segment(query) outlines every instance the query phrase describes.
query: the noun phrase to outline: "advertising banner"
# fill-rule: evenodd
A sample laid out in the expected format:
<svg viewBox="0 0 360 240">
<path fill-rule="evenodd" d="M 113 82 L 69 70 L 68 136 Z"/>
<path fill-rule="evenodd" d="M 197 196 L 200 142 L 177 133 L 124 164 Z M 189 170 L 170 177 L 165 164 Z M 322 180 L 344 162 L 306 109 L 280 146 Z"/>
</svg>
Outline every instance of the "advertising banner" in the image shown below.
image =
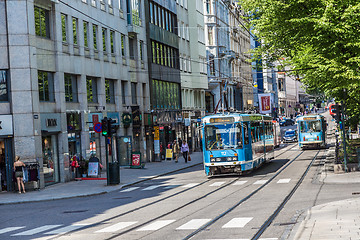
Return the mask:
<svg viewBox="0 0 360 240">
<path fill-rule="evenodd" d="M 261 114 L 266 114 L 271 113 L 271 93 L 267 93 L 263 94 L 258 94 L 259 100 L 259 109 Z"/>
</svg>

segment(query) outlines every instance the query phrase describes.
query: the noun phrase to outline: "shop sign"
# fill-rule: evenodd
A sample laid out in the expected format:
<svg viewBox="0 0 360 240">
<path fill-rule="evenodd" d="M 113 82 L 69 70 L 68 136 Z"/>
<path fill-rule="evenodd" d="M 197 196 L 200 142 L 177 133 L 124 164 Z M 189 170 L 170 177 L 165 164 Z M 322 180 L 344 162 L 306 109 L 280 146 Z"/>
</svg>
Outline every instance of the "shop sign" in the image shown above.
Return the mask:
<svg viewBox="0 0 360 240">
<path fill-rule="evenodd" d="M 131 105 L 132 115 L 133 126 L 140 126 L 141 124 L 141 116 L 139 106 L 132 106 Z"/>
<path fill-rule="evenodd" d="M 0 115 L 0 135 L 13 135 L 13 120 L 12 115 Z"/>
<path fill-rule="evenodd" d="M 94 124 L 96 124 L 97 122 L 101 122 L 99 121 L 103 118 L 103 114 L 101 113 L 89 113 L 88 116 L 89 128 L 93 128 Z"/>
<path fill-rule="evenodd" d="M 185 126 L 190 126 L 190 119 L 189 118 L 185 118 L 184 121 Z"/>
<path fill-rule="evenodd" d="M 156 154 L 160 154 L 160 140 L 154 140 L 154 153 Z"/>
<path fill-rule="evenodd" d="M 131 115 L 130 113 L 123 113 L 121 119 L 123 124 L 127 126 L 131 124 L 132 120 Z"/>
<path fill-rule="evenodd" d="M 61 119 L 61 115 L 58 113 L 50 113 L 46 114 L 42 114 L 40 115 L 41 121 L 41 129 L 42 131 L 53 132 L 57 132 L 61 131 L 61 127 L 60 125 Z"/>
<path fill-rule="evenodd" d="M 107 114 L 107 118 L 112 118 L 110 119 L 117 121 L 112 125 L 119 125 L 120 121 L 120 116 L 119 112 L 108 112 Z"/>
<path fill-rule="evenodd" d="M 160 127 L 156 126 L 154 128 L 154 140 L 159 140 L 159 128 Z"/>
</svg>

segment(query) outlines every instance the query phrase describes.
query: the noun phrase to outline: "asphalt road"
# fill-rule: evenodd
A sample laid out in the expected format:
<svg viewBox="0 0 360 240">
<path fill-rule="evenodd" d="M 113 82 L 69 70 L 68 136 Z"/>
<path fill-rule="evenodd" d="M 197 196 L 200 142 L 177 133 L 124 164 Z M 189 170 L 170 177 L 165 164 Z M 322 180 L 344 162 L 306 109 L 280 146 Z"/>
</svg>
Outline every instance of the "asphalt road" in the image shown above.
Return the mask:
<svg viewBox="0 0 360 240">
<path fill-rule="evenodd" d="M 274 160 L 249 174 L 241 176 L 232 176 L 216 177 L 208 179 L 204 174 L 202 166 L 199 166 L 142 183 L 120 191 L 98 196 L 54 201 L 0 206 L 0 239 L 84 239 L 88 240 L 97 239 L 210 239 L 251 239 L 262 227 L 265 222 L 281 205 L 284 199 L 289 199 L 261 235 L 261 239 L 287 239 L 302 219 L 307 209 L 315 205 L 353 197 L 351 193 L 356 192 L 358 188 L 355 184 L 341 185 L 324 184 L 317 179 L 326 153 L 326 149 L 301 151 L 296 144 L 289 144 L 277 150 Z M 292 190 L 299 184 L 296 191 L 291 195 Z M 4 232 L 11 227 L 12 231 Z M 308 167 L 308 173 L 304 174 Z M 299 182 L 303 175 L 303 181 Z"/>
</svg>

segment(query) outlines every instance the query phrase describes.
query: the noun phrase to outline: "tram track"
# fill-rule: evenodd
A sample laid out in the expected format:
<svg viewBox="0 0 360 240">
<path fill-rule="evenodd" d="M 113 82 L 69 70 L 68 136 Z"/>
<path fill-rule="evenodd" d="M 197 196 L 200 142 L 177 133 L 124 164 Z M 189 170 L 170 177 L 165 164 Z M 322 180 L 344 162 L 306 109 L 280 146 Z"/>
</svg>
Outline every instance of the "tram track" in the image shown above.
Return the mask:
<svg viewBox="0 0 360 240">
<path fill-rule="evenodd" d="M 239 176 L 222 186 L 192 200 L 187 203 L 180 206 L 174 209 L 147 221 L 138 226 L 135 226 L 105 239 L 110 240 L 126 234 L 136 230 L 140 227 L 167 216 L 193 204 L 200 201 L 205 198 L 219 191 L 224 189 L 239 180 L 243 176 Z M 95 227 L 113 220 L 144 209 L 175 197 L 187 192 L 195 189 L 207 183 L 212 182 L 213 178 L 211 179 L 207 179 L 199 183 L 195 186 L 172 194 L 152 202 L 143 205 L 114 216 L 110 217 L 98 222 L 91 224 L 84 228 L 82 230 Z M 257 191 L 247 198 L 249 198 L 258 191 L 269 183 L 274 178 L 279 174 L 286 168 L 302 154 L 302 152 L 284 166 L 267 182 L 263 185 L 259 187 Z M 292 146 L 283 148 L 281 153 L 274 157 L 278 157 L 284 154 L 295 147 L 296 145 Z M 61 234 L 49 239 L 56 239 L 62 236 Z M 80 230 L 75 230 L 67 233 L 74 233 L 80 231 Z M 151 180 L 155 180 L 160 177 L 165 176 L 163 175 L 156 178 L 152 178 Z"/>
<path fill-rule="evenodd" d="M 218 221 L 223 218 L 235 209 L 248 200 L 276 178 L 277 176 L 299 157 L 303 152 L 302 150 L 295 158 L 289 162 L 280 170 L 265 183 L 242 199 L 220 214 L 196 230 L 187 235 L 183 240 L 191 239 L 199 234 Z M 249 239 L 253 240 L 258 240 L 265 231 L 270 225 L 286 204 L 291 198 L 303 181 L 321 150 L 318 150 L 314 157 L 300 178 L 290 192 L 284 199 L 277 208 L 266 220 L 261 226 L 257 232 Z"/>
<path fill-rule="evenodd" d="M 142 225 L 135 226 L 120 233 L 114 235 L 108 238 L 105 239 L 107 240 L 114 239 L 121 236 L 133 231 L 135 231 L 141 227 L 148 224 L 152 222 L 163 218 L 182 209 L 202 200 L 207 197 L 219 191 L 224 189 L 229 186 L 238 181 L 241 176 L 240 176 L 235 179 L 224 185 L 210 192 L 190 201 L 189 202 L 163 214 L 149 220 L 141 224 Z M 298 155 L 277 171 L 277 173 L 269 179 L 266 183 L 262 185 L 250 194 L 245 199 L 244 197 L 243 202 L 250 198 L 268 184 L 277 176 L 296 160 L 303 152 L 300 152 Z M 280 153 L 277 157 L 287 152 L 288 150 L 283 151 L 285 152 Z M 289 149 L 295 148 L 296 144 L 295 146 L 291 146 Z M 188 238 L 183 238 L 186 239 L 190 239 Z M 209 181 L 204 181 L 207 182 Z"/>
</svg>

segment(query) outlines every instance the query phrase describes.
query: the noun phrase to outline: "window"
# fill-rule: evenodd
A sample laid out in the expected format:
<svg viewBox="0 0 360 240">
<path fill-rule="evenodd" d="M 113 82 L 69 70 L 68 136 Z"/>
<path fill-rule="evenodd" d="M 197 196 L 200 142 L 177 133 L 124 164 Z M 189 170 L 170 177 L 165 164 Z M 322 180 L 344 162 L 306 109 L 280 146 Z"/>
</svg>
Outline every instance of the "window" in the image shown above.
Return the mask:
<svg viewBox="0 0 360 240">
<path fill-rule="evenodd" d="M 114 43 L 115 39 L 115 33 L 114 31 L 110 31 L 110 43 L 111 53 L 114 54 L 115 54 L 115 47 Z"/>
<path fill-rule="evenodd" d="M 131 90 L 132 104 L 137 104 L 137 83 L 131 83 Z"/>
<path fill-rule="evenodd" d="M 73 31 L 73 44 L 76 45 L 78 44 L 78 19 L 73 17 L 72 19 Z"/>
<path fill-rule="evenodd" d="M 123 11 L 123 7 L 122 0 L 118 0 L 119 8 L 120 11 Z"/>
<path fill-rule="evenodd" d="M 145 42 L 141 41 L 139 43 L 139 48 L 140 60 L 143 61 L 144 61 L 144 43 Z"/>
<path fill-rule="evenodd" d="M 88 35 L 89 23 L 85 21 L 83 23 L 84 39 L 84 47 L 88 48 L 89 47 L 88 40 Z"/>
<path fill-rule="evenodd" d="M 208 43 L 209 45 L 213 45 L 214 44 L 213 39 L 213 27 L 210 27 L 209 25 L 208 30 Z"/>
<path fill-rule="evenodd" d="M 150 21 L 153 25 L 154 24 L 154 20 L 153 7 L 153 2 L 150 2 L 149 6 L 150 8 Z"/>
<path fill-rule="evenodd" d="M 209 57 L 209 63 L 210 75 L 215 75 L 215 62 L 214 57 L 215 56 L 211 55 Z"/>
<path fill-rule="evenodd" d="M 49 16 L 49 11 L 45 9 L 35 6 L 34 7 L 35 25 L 35 34 L 38 36 L 46 38 L 50 38 L 50 32 L 49 25 L 50 27 Z"/>
<path fill-rule="evenodd" d="M 121 53 L 124 58 L 125 56 L 126 53 L 125 52 L 125 35 L 123 34 L 121 34 Z"/>
<path fill-rule="evenodd" d="M 66 102 L 78 102 L 77 89 L 77 79 L 76 75 L 73 75 L 65 73 L 64 75 L 65 91 L 65 98 Z"/>
<path fill-rule="evenodd" d="M 115 102 L 115 97 L 114 88 L 115 90 L 114 84 L 114 80 L 106 79 L 105 80 L 105 89 L 106 99 L 106 103 L 114 104 Z"/>
<path fill-rule="evenodd" d="M 83 3 L 87 3 L 87 0 L 82 0 Z"/>
<path fill-rule="evenodd" d="M 129 38 L 129 49 L 130 59 L 135 60 L 136 58 L 136 40 L 133 38 Z"/>
<path fill-rule="evenodd" d="M 190 25 L 186 24 L 185 29 L 185 39 L 189 41 L 189 26 Z"/>
<path fill-rule="evenodd" d="M 125 105 L 126 105 L 126 98 L 127 86 L 127 82 L 125 81 L 121 81 L 122 100 L 122 104 Z"/>
<path fill-rule="evenodd" d="M 206 12 L 207 14 L 211 14 L 211 0 L 206 0 L 206 4 L 205 2 L 206 6 Z"/>
<path fill-rule="evenodd" d="M 97 33 L 98 29 L 97 25 L 93 25 L 93 42 L 94 50 L 98 50 L 97 41 Z"/>
<path fill-rule="evenodd" d="M 0 101 L 8 101 L 8 84 L 9 80 L 8 71 L 6 70 L 0 70 Z"/>
<path fill-rule="evenodd" d="M 97 98 L 97 82 L 96 78 L 92 77 L 87 77 L 86 79 L 87 93 L 87 97 L 88 103 L 97 103 L 98 99 Z"/>
<path fill-rule="evenodd" d="M 67 15 L 63 14 L 61 14 L 61 18 L 62 30 L 62 40 L 65 44 L 67 41 Z"/>
<path fill-rule="evenodd" d="M 107 30 L 106 28 L 102 28 L 102 34 L 103 48 L 103 52 L 107 52 L 107 46 L 105 45 L 107 45 L 106 41 L 107 43 Z"/>
<path fill-rule="evenodd" d="M 55 100 L 54 95 L 54 89 L 53 74 L 49 72 L 39 71 L 38 72 L 38 80 L 39 96 L 39 100 L 42 101 L 49 101 L 51 102 Z"/>
</svg>

